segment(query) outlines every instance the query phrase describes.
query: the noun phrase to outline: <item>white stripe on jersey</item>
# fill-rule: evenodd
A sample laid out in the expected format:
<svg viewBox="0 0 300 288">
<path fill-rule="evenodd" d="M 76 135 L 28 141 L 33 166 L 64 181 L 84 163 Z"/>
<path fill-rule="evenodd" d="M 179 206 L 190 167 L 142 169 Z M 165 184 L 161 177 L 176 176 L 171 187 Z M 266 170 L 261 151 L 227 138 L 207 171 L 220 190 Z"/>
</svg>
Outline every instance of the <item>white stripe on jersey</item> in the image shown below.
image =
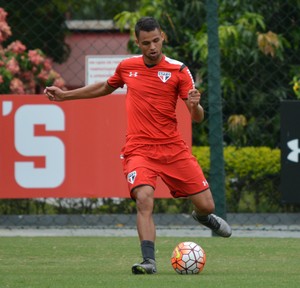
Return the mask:
<svg viewBox="0 0 300 288">
<path fill-rule="evenodd" d="M 186 65 L 183 62 L 170 58 L 166 56 L 165 57 L 165 61 L 169 63 L 170 64 L 179 65 L 181 67 L 182 65 Z M 193 87 L 195 87 L 195 83 L 192 75 L 190 71 L 187 66 L 187 71 L 190 77 L 191 77 L 191 82 L 192 80 Z M 142 55 L 129 55 L 129 57 L 125 59 L 124 60 L 132 58 L 139 58 L 144 56 Z"/>
<path fill-rule="evenodd" d="M 170 57 L 165 56 L 165 60 L 169 63 L 172 64 L 176 64 L 181 66 L 185 64 L 177 60 L 169 58 Z"/>
<path fill-rule="evenodd" d="M 189 69 L 187 67 L 187 71 L 188 73 L 191 78 L 192 84 L 194 89 L 195 87 L 195 83 L 192 75 Z"/>
<path fill-rule="evenodd" d="M 166 56 L 165 59 L 168 63 L 172 64 L 181 65 L 179 66 L 185 65 L 185 64 L 177 60 L 173 59 L 170 58 Z M 191 77 L 191 82 L 192 80 L 193 87 L 195 87 L 195 83 L 192 75 L 189 69 L 188 68 L 187 66 L 187 71 L 190 77 Z"/>
</svg>

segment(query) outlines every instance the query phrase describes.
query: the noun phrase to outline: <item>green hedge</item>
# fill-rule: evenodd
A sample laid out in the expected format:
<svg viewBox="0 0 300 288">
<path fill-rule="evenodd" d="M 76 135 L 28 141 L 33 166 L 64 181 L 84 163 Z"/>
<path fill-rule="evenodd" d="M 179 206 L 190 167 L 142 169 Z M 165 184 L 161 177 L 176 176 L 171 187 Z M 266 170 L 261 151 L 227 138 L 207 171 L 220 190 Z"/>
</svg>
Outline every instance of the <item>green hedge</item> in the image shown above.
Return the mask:
<svg viewBox="0 0 300 288">
<path fill-rule="evenodd" d="M 280 150 L 266 147 L 246 147 L 242 148 L 230 147 L 225 147 L 224 150 L 226 185 L 226 190 L 227 212 L 272 212 L 299 211 L 299 207 L 289 207 L 281 205 L 281 196 L 279 192 L 280 170 Z M 124 199 L 118 202 L 108 199 L 86 199 L 86 200 L 67 207 L 61 204 L 62 199 L 57 199 L 56 205 L 50 205 L 45 202 L 34 199 L 9 199 L 5 200 L 0 200 L 0 214 L 84 214 L 119 213 L 136 213 L 135 203 L 130 199 Z M 191 202 L 184 199 L 156 199 L 154 210 L 155 213 L 190 213 L 193 208 Z M 198 160 L 208 181 L 209 181 L 210 157 L 210 151 L 209 147 L 193 147 L 192 151 Z"/>
<path fill-rule="evenodd" d="M 227 212 L 278 212 L 282 210 L 280 199 L 279 185 L 280 179 L 280 150 L 267 147 L 246 147 L 240 148 L 229 146 L 224 148 L 224 154 L 226 182 L 226 190 Z M 202 167 L 204 173 L 209 181 L 210 153 L 209 147 L 193 147 L 193 153 Z"/>
</svg>

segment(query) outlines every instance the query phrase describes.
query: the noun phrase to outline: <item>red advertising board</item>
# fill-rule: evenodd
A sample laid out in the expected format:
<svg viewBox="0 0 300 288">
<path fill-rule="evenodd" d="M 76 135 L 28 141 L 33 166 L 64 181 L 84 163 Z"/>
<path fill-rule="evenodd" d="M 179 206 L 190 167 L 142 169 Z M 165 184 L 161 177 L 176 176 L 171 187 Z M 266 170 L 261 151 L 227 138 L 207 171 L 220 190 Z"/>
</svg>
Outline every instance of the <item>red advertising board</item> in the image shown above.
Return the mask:
<svg viewBox="0 0 300 288">
<path fill-rule="evenodd" d="M 125 140 L 126 126 L 125 95 L 112 95 L 94 99 L 62 102 L 51 102 L 43 95 L 0 95 L 0 129 L 1 133 L 0 150 L 0 198 L 46 198 L 50 197 L 61 198 L 78 198 L 82 197 L 93 198 L 116 197 L 125 198 L 129 197 L 126 181 L 123 174 L 120 156 L 120 152 Z M 191 146 L 191 123 L 190 116 L 183 102 L 179 101 L 177 109 L 179 128 L 185 141 Z M 166 198 L 170 197 L 167 187 L 160 180 L 155 194 L 157 198 Z"/>
</svg>

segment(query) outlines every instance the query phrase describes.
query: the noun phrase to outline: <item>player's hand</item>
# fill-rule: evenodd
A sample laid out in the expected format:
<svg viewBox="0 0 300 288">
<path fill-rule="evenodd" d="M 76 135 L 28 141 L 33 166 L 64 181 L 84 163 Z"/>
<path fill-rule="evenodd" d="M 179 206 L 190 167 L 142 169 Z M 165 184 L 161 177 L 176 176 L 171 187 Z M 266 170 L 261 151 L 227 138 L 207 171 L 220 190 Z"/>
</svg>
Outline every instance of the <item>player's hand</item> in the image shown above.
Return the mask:
<svg viewBox="0 0 300 288">
<path fill-rule="evenodd" d="M 64 96 L 64 91 L 59 88 L 55 86 L 50 86 L 45 88 L 44 92 L 50 101 L 63 101 L 64 99 L 63 94 Z"/>
<path fill-rule="evenodd" d="M 196 89 L 190 89 L 188 93 L 188 97 L 191 108 L 197 107 L 200 102 L 201 97 L 201 93 Z"/>
</svg>

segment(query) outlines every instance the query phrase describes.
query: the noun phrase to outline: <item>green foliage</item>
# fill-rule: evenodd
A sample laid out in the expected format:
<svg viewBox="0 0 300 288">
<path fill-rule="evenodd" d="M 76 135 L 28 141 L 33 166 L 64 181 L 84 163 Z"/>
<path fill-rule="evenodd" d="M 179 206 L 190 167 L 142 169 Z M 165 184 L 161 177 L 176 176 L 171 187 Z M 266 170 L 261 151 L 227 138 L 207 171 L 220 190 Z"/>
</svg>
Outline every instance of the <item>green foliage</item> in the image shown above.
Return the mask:
<svg viewBox="0 0 300 288">
<path fill-rule="evenodd" d="M 294 76 L 291 83 L 293 86 L 293 90 L 298 100 L 299 99 L 300 101 L 300 71 L 299 74 Z"/>
<path fill-rule="evenodd" d="M 219 43 L 221 58 L 221 84 L 224 103 L 223 108 L 225 141 L 227 145 L 235 145 L 239 142 L 243 146 L 260 146 L 279 147 L 279 120 L 278 113 L 280 100 L 294 98 L 293 87 L 290 83 L 300 66 L 298 61 L 300 37 L 299 31 L 300 7 L 300 1 L 287 0 L 283 2 L 279 0 L 272 1 L 271 8 L 269 2 L 261 1 L 247 1 L 226 0 L 218 1 Z M 196 80 L 196 86 L 204 91 L 202 99 L 203 106 L 208 110 L 205 92 L 207 88 L 207 65 L 208 49 L 207 44 L 209 32 L 206 21 L 206 12 L 205 1 L 158 1 L 140 0 L 137 11 L 131 12 L 123 12 L 115 17 L 121 27 L 128 25 L 132 30 L 137 16 L 154 16 L 159 20 L 164 31 L 168 35 L 165 47 L 165 53 L 169 56 L 183 61 L 190 69 Z M 243 115 L 248 123 L 244 128 L 244 139 L 237 139 L 230 133 L 227 121 L 233 115 Z M 208 138 L 203 136 L 203 132 L 207 132 L 207 121 L 200 125 L 193 125 L 193 145 L 208 145 Z M 138 50 L 136 46 L 130 42 L 129 47 L 135 54 Z"/>
<path fill-rule="evenodd" d="M 280 150 L 267 147 L 248 147 L 238 148 L 231 146 L 224 148 L 225 171 L 226 177 L 226 190 L 227 212 L 277 212 L 284 209 L 280 203 L 279 181 L 280 177 Z M 209 147 L 193 147 L 193 153 L 198 160 L 209 182 L 210 156 L 210 151 Z"/>
<path fill-rule="evenodd" d="M 238 149 L 234 147 L 229 146 L 224 149 L 224 155 L 226 164 L 226 171 L 229 175 L 229 177 L 237 177 L 241 178 L 246 177 L 254 181 L 262 180 L 269 176 L 278 175 L 280 171 L 280 149 L 271 149 L 268 147 L 246 147 Z"/>
<path fill-rule="evenodd" d="M 134 26 L 137 19 L 143 16 L 152 16 L 159 20 L 162 29 L 166 35 L 165 48 L 165 52 L 168 56 L 182 60 L 188 65 L 190 69 L 196 73 L 201 65 L 201 62 L 195 62 L 192 56 L 193 52 L 191 48 L 192 42 L 195 38 L 195 34 L 205 22 L 205 10 L 203 1 L 165 0 L 167 1 L 158 0 L 154 1 L 150 0 L 143 0 L 139 1 L 137 10 L 133 12 L 125 11 L 116 15 L 114 19 L 117 25 L 122 29 L 129 26 L 131 33 L 131 39 L 128 45 L 132 53 L 140 53 L 134 42 Z"/>
<path fill-rule="evenodd" d="M 38 214 L 54 214 L 55 212 L 55 207 L 46 203 L 45 201 L 39 201 L 32 199 L 7 199 L 3 200 L 0 200 L 0 215 L 17 215 Z"/>
<path fill-rule="evenodd" d="M 280 150 L 267 147 L 248 147 L 238 148 L 231 146 L 224 148 L 226 194 L 227 208 L 227 212 L 274 212 L 295 210 L 297 207 L 288 207 L 281 205 L 281 196 L 279 191 L 280 169 Z M 94 214 L 119 213 L 132 214 L 136 213 L 136 203 L 130 199 L 110 199 L 112 198 L 92 199 L 79 199 L 75 202 L 74 199 L 55 199 L 51 201 L 31 199 L 7 200 L 0 200 L 0 214 L 6 215 L 9 214 Z M 155 199 L 154 213 L 190 213 L 193 208 L 191 202 L 186 199 Z M 193 154 L 197 159 L 208 181 L 210 174 L 210 148 L 206 146 L 204 147 L 198 147 L 194 146 L 192 149 Z"/>
<path fill-rule="evenodd" d="M 280 150 L 267 147 L 249 147 L 237 148 L 232 146 L 224 147 L 227 212 L 273 212 L 286 211 L 287 207 L 282 206 L 280 202 L 279 182 L 280 178 Z M 116 213 L 136 213 L 136 207 L 135 202 L 130 199 L 115 199 L 105 198 L 103 199 L 83 199 L 74 202 L 72 199 L 57 199 L 51 203 L 34 200 L 4 200 L 0 201 L 0 214 L 81 214 Z M 190 213 L 193 208 L 190 202 L 185 199 L 156 199 L 154 210 L 155 213 Z M 204 173 L 209 181 L 210 169 L 210 147 L 198 147 L 194 146 L 192 152 L 200 164 Z"/>
</svg>

